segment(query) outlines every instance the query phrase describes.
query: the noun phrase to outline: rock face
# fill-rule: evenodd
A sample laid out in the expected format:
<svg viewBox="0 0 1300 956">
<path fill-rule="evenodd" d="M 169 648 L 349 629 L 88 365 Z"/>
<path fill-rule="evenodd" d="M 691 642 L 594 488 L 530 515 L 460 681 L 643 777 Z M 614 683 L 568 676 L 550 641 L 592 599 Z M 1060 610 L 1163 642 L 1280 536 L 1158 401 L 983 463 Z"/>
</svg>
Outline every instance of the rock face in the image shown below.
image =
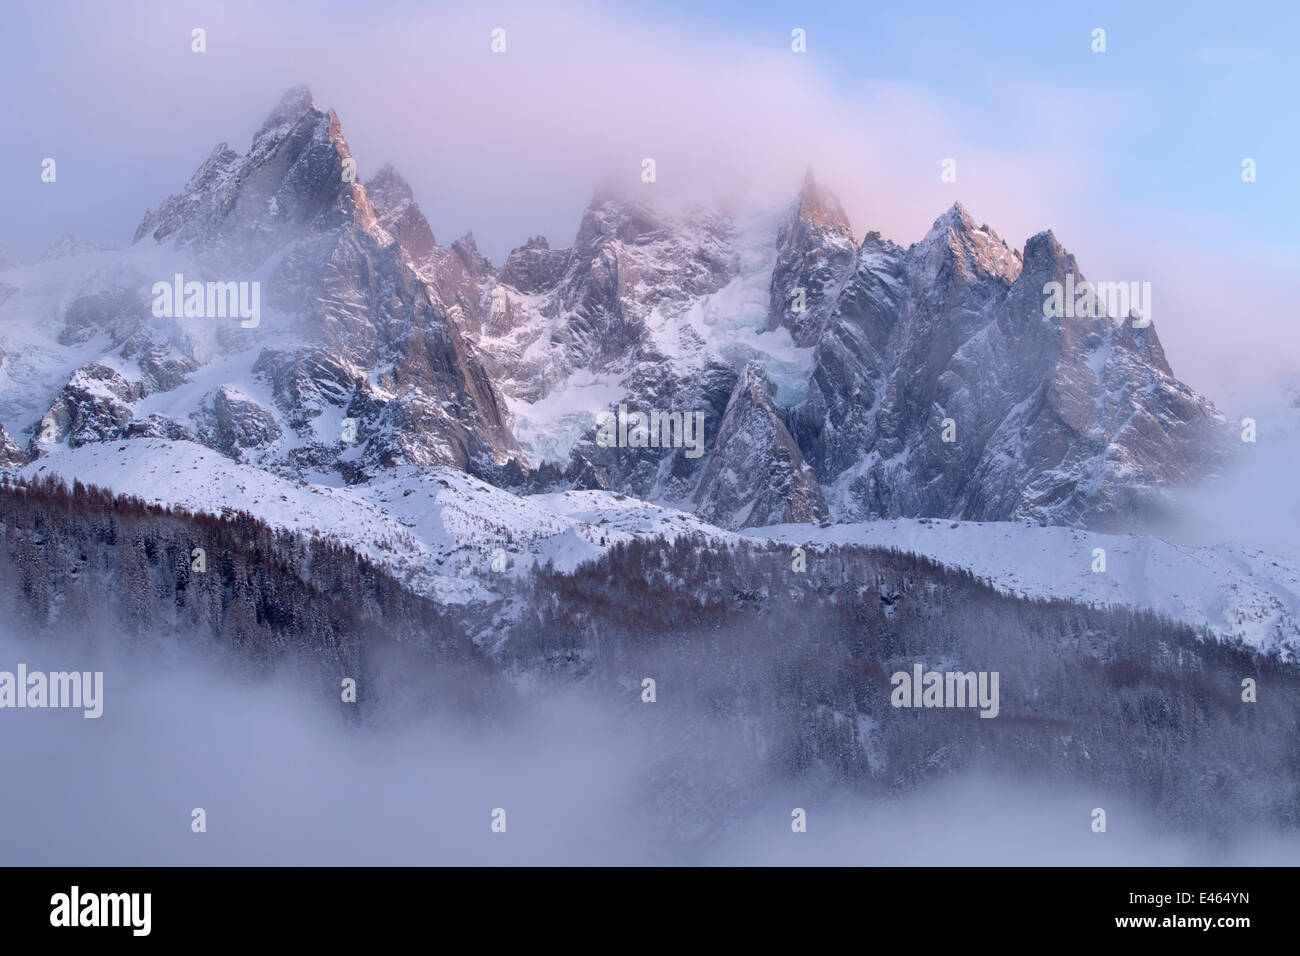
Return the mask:
<svg viewBox="0 0 1300 956">
<path fill-rule="evenodd" d="M 483 276 L 483 349 L 491 354 L 508 394 L 530 403 L 541 400 L 576 371 L 629 373 L 666 362 L 663 346 L 651 332 L 656 320 L 680 315 L 701 297 L 721 289 L 733 277 L 729 220 L 719 215 L 698 209 L 676 218 L 661 215 L 642 204 L 606 191 L 596 194 L 582 218 L 572 247 L 555 250 L 540 236 L 513 252 L 498 272 Z"/>
<path fill-rule="evenodd" d="M 1050 318 L 1044 315 L 1045 283 L 1085 277 L 1050 233 L 1038 234 L 1017 254 L 957 204 L 937 220 L 923 241 L 905 251 L 869 235 L 834 305 L 818 303 L 830 316 L 817 344 L 817 363 L 808 396 L 792 413 L 794 437 L 820 476 L 837 513 L 844 516 L 948 516 L 984 520 L 1023 518 L 1050 523 L 1113 526 L 1135 510 L 1157 507 L 1161 486 L 1214 473 L 1227 450 L 1223 419 L 1207 401 L 1173 377 L 1153 327 L 1137 329 L 1128 317 Z"/>
<path fill-rule="evenodd" d="M 28 459 L 22 448 L 5 430 L 0 424 L 0 466 L 7 467 L 19 466 L 26 463 Z"/>
<path fill-rule="evenodd" d="M 281 438 L 281 431 L 273 415 L 250 397 L 229 386 L 222 386 L 205 396 L 202 406 L 192 417 L 195 421 L 194 433 L 197 441 L 239 460 L 246 449 L 257 449 L 268 445 Z"/>
<path fill-rule="evenodd" d="M 32 457 L 37 457 L 42 451 L 41 445 L 64 442 L 74 448 L 90 442 L 109 441 L 124 437 L 133 419 L 131 404 L 144 396 L 138 384 L 130 382 L 119 372 L 105 365 L 93 363 L 75 373 L 42 419 L 29 448 Z"/>
<path fill-rule="evenodd" d="M 770 384 L 758 364 L 750 363 L 742 371 L 727 405 L 694 498 L 698 513 L 708 521 L 734 529 L 775 524 L 820 521 L 829 514 L 813 470 L 806 464 L 772 400 Z"/>
<path fill-rule="evenodd" d="M 804 347 L 818 344 L 827 321 L 855 264 L 857 247 L 848 219 L 837 199 L 817 183 L 809 170 L 799 197 L 777 236 L 778 254 L 770 285 L 769 328 L 788 327 L 796 344 Z"/>
<path fill-rule="evenodd" d="M 544 236 L 536 236 L 528 240 L 523 247 L 513 250 L 497 276 L 500 282 L 520 292 L 531 295 L 545 293 L 553 288 L 563 279 L 569 257 L 569 250 L 552 250 Z"/>
<path fill-rule="evenodd" d="M 417 263 L 426 259 L 437 245 L 430 227 L 414 199 L 410 186 L 391 165 L 385 165 L 365 185 L 373 209 L 380 227 L 397 241 L 400 247 Z"/>
</svg>

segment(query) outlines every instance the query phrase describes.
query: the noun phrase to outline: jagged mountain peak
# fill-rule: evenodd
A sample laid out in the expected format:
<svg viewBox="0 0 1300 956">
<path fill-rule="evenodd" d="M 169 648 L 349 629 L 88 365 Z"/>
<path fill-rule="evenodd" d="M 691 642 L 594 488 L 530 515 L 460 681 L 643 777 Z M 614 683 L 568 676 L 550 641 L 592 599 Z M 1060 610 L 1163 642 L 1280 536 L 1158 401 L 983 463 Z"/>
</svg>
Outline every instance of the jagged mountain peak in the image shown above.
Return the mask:
<svg viewBox="0 0 1300 956">
<path fill-rule="evenodd" d="M 382 204 L 387 211 L 400 203 L 414 202 L 413 190 L 407 181 L 391 163 L 385 163 L 364 183 L 377 212 Z"/>
<path fill-rule="evenodd" d="M 639 190 L 626 190 L 616 185 L 604 184 L 597 187 L 583 212 L 573 246 L 576 250 L 594 248 L 607 241 L 615 240 L 631 246 L 702 230 L 708 232 L 725 232 L 736 216 L 726 201 L 712 202 L 695 201 L 679 204 L 661 203 L 657 197 Z"/>
<path fill-rule="evenodd" d="M 467 231 L 464 235 L 454 241 L 451 246 L 452 251 L 456 254 L 468 271 L 474 276 L 494 274 L 495 270 L 491 261 L 481 253 L 477 246 L 473 231 Z"/>
<path fill-rule="evenodd" d="M 929 282 L 937 281 L 949 262 L 954 263 L 958 275 L 969 279 L 995 275 L 1010 283 L 1018 277 L 1022 268 L 1021 254 L 1013 249 L 985 224 L 979 226 L 960 202 L 954 202 L 952 206 L 937 218 L 923 239 L 910 250 Z"/>
<path fill-rule="evenodd" d="M 521 292 L 532 294 L 544 292 L 559 282 L 565 271 L 569 255 L 568 250 L 553 250 L 544 236 L 532 236 L 523 245 L 511 251 L 501 269 L 498 278 Z"/>
<path fill-rule="evenodd" d="M 1017 290 L 1019 296 L 1028 302 L 1027 308 L 1038 310 L 1042 306 L 1048 282 L 1065 283 L 1067 275 L 1072 276 L 1073 286 L 1077 289 L 1088 283 L 1073 254 L 1066 249 L 1050 229 L 1041 231 L 1027 240 L 1023 257 L 1023 269 L 1018 284 L 1024 288 Z M 1153 326 L 1135 326 L 1131 307 L 1129 314 L 1109 314 L 1110 301 L 1101 300 L 1094 303 L 1098 313 L 1094 321 L 1087 316 L 1056 317 L 1051 320 L 1057 325 L 1078 324 L 1094 324 L 1100 328 L 1117 327 L 1117 342 L 1139 354 L 1143 361 L 1167 375 L 1173 376 Z"/>
<path fill-rule="evenodd" d="M 853 271 L 858 249 L 847 216 L 837 198 L 820 184 L 809 168 L 800 192 L 779 228 L 776 239 L 777 259 L 769 286 L 768 330 L 786 326 L 798 346 L 811 346 L 820 338 L 846 280 Z"/>
<path fill-rule="evenodd" d="M 1079 282 L 1084 278 L 1073 255 L 1059 241 L 1051 229 L 1039 232 L 1027 240 L 1022 257 L 1022 281 L 1039 290 L 1047 282 L 1062 281 L 1067 273 L 1073 273 Z"/>
<path fill-rule="evenodd" d="M 851 223 L 838 198 L 822 183 L 815 178 L 813 169 L 809 166 L 796 202 L 796 215 L 800 220 L 815 226 L 843 233 L 851 237 L 852 233 Z"/>
<path fill-rule="evenodd" d="M 287 91 L 270 113 L 254 137 L 248 156 L 249 161 L 259 164 L 281 153 L 286 144 L 296 146 L 308 139 L 337 146 L 340 161 L 351 156 L 343 139 L 340 119 L 332 109 L 320 110 L 312 99 L 310 91 L 304 85 Z"/>
<path fill-rule="evenodd" d="M 1029 258 L 1032 250 L 1034 254 L 1041 255 L 1045 251 L 1054 254 L 1064 254 L 1064 248 L 1055 235 L 1053 230 L 1049 228 L 1041 231 L 1026 239 L 1025 260 Z"/>
<path fill-rule="evenodd" d="M 378 225 L 396 240 L 404 251 L 417 263 L 426 258 L 437 245 L 434 233 L 415 200 L 411 186 L 391 164 L 385 164 L 363 185 Z"/>
<path fill-rule="evenodd" d="M 955 201 L 952 205 L 935 219 L 923 242 L 937 236 L 955 237 L 960 240 L 975 242 L 985 238 L 991 240 L 1011 250 L 1006 243 L 986 224 L 977 224 L 974 218 L 960 201 Z"/>
<path fill-rule="evenodd" d="M 575 247 L 591 247 L 607 240 L 614 239 L 627 243 L 633 243 L 663 230 L 666 225 L 664 218 L 647 203 L 627 196 L 608 188 L 601 188 L 595 193 L 583 214 L 574 243 Z"/>
<path fill-rule="evenodd" d="M 478 293 L 454 275 L 444 283 L 437 276 L 456 253 L 439 249 L 407 183 L 390 167 L 373 178 L 374 195 L 352 174 L 353 162 L 336 113 L 317 110 L 306 88 L 295 88 L 281 98 L 243 156 L 220 144 L 185 187 L 144 218 L 136 239 L 152 238 L 160 248 L 135 252 L 166 276 L 176 272 L 210 281 L 206 303 L 213 303 L 213 285 L 238 286 L 240 307 L 259 310 L 252 325 L 223 321 L 224 314 L 171 317 L 174 324 L 150 322 L 147 298 L 135 287 L 82 297 L 67 309 L 63 338 L 80 341 L 97 327 L 113 332 L 118 355 L 79 369 L 50 406 L 56 444 L 111 440 L 135 433 L 195 440 L 233 456 L 291 473 L 334 472 L 353 482 L 394 464 L 449 464 L 462 469 L 505 458 L 516 450 L 505 407 L 466 336 L 474 333 L 471 305 Z M 161 412 L 147 413 L 139 403 L 187 384 L 195 386 Z"/>
<path fill-rule="evenodd" d="M 206 258 L 243 271 L 258 266 L 279 247 L 308 232 L 325 233 L 355 225 L 367 230 L 374 225 L 370 202 L 360 182 L 345 176 L 345 166 L 352 158 L 335 112 L 316 109 L 306 88 L 296 88 L 284 96 L 254 137 L 249 152 L 242 156 L 222 144 L 215 149 L 180 193 L 171 196 L 154 212 L 147 212 L 136 233 L 136 241 L 149 237 L 196 247 Z"/>
<path fill-rule="evenodd" d="M 932 226 L 932 230 L 937 229 L 947 229 L 952 228 L 967 231 L 973 231 L 977 228 L 973 219 L 964 205 L 959 200 L 954 202 L 951 206 L 937 217 Z"/>
<path fill-rule="evenodd" d="M 320 112 L 315 105 L 310 89 L 307 85 L 301 84 L 290 88 L 281 97 L 275 106 L 267 116 L 259 130 L 259 134 L 279 127 L 295 124 L 305 114 L 311 112 Z"/>
</svg>

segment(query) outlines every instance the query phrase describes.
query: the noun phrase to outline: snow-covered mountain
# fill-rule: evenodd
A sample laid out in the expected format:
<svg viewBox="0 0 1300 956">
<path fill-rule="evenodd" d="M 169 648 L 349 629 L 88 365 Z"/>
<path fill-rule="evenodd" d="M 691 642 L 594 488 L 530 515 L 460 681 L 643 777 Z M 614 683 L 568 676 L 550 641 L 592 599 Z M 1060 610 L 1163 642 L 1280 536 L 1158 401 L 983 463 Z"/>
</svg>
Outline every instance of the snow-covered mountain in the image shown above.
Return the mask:
<svg viewBox="0 0 1300 956">
<path fill-rule="evenodd" d="M 916 245 L 905 249 L 872 232 L 859 244 L 838 200 L 810 174 L 787 209 L 692 208 L 665 212 L 642 200 L 598 190 L 567 249 L 535 236 L 496 267 L 478 252 L 471 235 L 441 246 L 401 175 L 387 166 L 362 184 L 337 117 L 300 88 L 285 93 L 242 154 L 218 144 L 182 190 L 145 215 L 129 248 L 113 251 L 67 242 L 62 254 L 6 270 L 0 295 L 0 416 L 6 462 L 136 437 L 194 441 L 238 462 L 318 484 L 383 482 L 394 468 L 446 466 L 523 494 L 599 488 L 693 513 L 732 531 L 777 523 L 929 516 L 1105 528 L 1159 510 L 1170 487 L 1217 473 L 1233 443 L 1215 407 L 1175 378 L 1153 328 L 1135 328 L 1130 318 L 1048 318 L 1042 309 L 1045 285 L 1081 271 L 1049 231 L 1035 235 L 1019 253 L 955 204 Z M 155 283 L 167 288 L 178 274 L 185 282 L 258 284 L 261 304 L 257 318 L 156 315 Z M 703 453 L 690 456 L 674 442 L 603 442 L 597 416 L 622 406 L 634 412 L 703 417 Z"/>
<path fill-rule="evenodd" d="M 1173 377 L 1153 328 L 1135 329 L 1130 318 L 1048 318 L 1043 310 L 1045 284 L 1083 274 L 1050 232 L 1039 233 L 1017 253 L 957 204 L 937 219 L 923 241 L 905 250 L 870 233 L 853 257 L 845 257 L 843 215 L 828 219 L 810 181 L 788 227 L 783 259 L 801 264 L 774 276 L 772 313 L 817 351 L 808 394 L 791 412 L 791 432 L 822 481 L 830 507 L 840 517 L 919 515 L 996 520 L 1023 518 L 1059 524 L 1115 525 L 1138 510 L 1156 505 L 1165 486 L 1215 473 L 1227 453 L 1227 433 L 1214 406 Z M 797 319 L 778 309 L 794 288 L 807 290 L 807 311 Z"/>
<path fill-rule="evenodd" d="M 754 509 L 707 479 L 720 473 L 754 472 L 795 493 L 779 507 L 802 520 L 921 515 L 1114 527 L 1162 508 L 1167 487 L 1216 475 L 1231 452 L 1230 434 L 1214 406 L 1175 378 L 1153 327 L 1140 328 L 1128 317 L 1051 318 L 1043 308 L 1047 283 L 1087 279 L 1050 232 L 1037 234 L 1017 253 L 957 204 L 938 219 L 922 241 L 905 250 L 872 232 L 858 245 L 840 202 L 809 174 L 792 207 L 778 215 L 694 211 L 663 217 L 628 199 L 597 194 L 570 249 L 554 250 L 540 237 L 513 253 L 505 268 L 480 275 L 482 309 L 497 295 L 497 314 L 480 328 L 483 351 L 493 356 L 524 447 L 536 456 L 562 458 L 564 451 L 594 465 L 607 487 L 696 511 L 732 528 L 763 524 L 772 509 Z M 594 439 L 594 415 L 618 402 L 651 410 L 701 409 L 710 427 L 708 458 L 692 464 L 674 450 L 602 448 Z M 778 415 L 761 437 L 738 444 L 725 426 L 740 372 L 756 361 L 769 381 L 739 389 L 752 398 L 765 388 Z"/>
<path fill-rule="evenodd" d="M 449 320 L 435 291 L 411 269 L 393 238 L 379 225 L 363 185 L 350 176 L 351 159 L 337 116 L 317 109 L 305 88 L 288 92 L 258 131 L 246 155 L 219 144 L 181 192 L 144 217 L 131 248 L 117 256 L 77 256 L 83 266 L 66 286 L 49 288 L 50 269 L 12 270 L 18 291 L 6 304 L 6 315 L 32 315 L 46 336 L 21 342 L 15 351 L 21 366 L 64 374 L 64 382 L 32 422 L 28 396 L 7 396 L 26 417 L 17 427 L 34 431 L 29 454 L 140 435 L 194 439 L 229 455 L 289 474 L 336 472 L 354 480 L 397 464 L 469 466 L 503 460 L 515 447 L 501 400 L 457 322 Z M 157 316 L 149 301 L 155 283 L 170 284 L 176 274 L 187 282 L 258 283 L 260 315 L 233 317 Z"/>
<path fill-rule="evenodd" d="M 1214 406 L 1175 378 L 1153 327 L 1137 328 L 1130 317 L 1044 317 L 1044 289 L 1051 282 L 1087 280 L 1050 231 L 1038 234 L 1017 253 L 958 204 L 940 217 L 922 241 L 906 250 L 871 232 L 859 246 L 839 202 L 810 176 L 784 215 L 731 215 L 698 209 L 670 218 L 626 198 L 599 193 L 584 215 L 572 248 L 555 250 L 540 236 L 513 252 L 501 270 L 455 257 L 456 288 L 516 420 L 516 434 L 531 459 L 594 465 L 601 485 L 698 512 L 732 528 L 763 524 L 772 508 L 751 508 L 713 480 L 720 473 L 754 472 L 795 493 L 777 509 L 806 520 L 898 515 L 923 515 L 1105 526 L 1159 510 L 1171 485 L 1215 476 L 1230 453 L 1229 433 Z M 634 409 L 704 411 L 710 430 L 708 457 L 693 463 L 673 449 L 599 447 L 594 436 L 596 414 L 621 402 Z M 728 408 L 748 363 L 758 362 L 769 381 L 739 389 L 752 398 L 765 388 L 777 414 L 758 441 L 745 441 L 743 462 L 727 426 Z M 447 259 L 424 224 L 413 245 L 432 276 Z M 954 441 L 944 441 L 944 419 L 952 419 Z M 403 216 L 413 207 L 404 187 Z"/>
</svg>

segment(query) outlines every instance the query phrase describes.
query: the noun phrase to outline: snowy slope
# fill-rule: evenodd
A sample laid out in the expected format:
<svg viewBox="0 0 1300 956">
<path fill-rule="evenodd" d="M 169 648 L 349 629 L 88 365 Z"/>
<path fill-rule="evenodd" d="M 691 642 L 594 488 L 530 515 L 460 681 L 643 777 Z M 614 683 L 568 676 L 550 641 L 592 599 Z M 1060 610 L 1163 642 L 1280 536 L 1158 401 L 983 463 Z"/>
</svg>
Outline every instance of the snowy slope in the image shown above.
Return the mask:
<svg viewBox="0 0 1300 956">
<path fill-rule="evenodd" d="M 744 540 L 741 535 L 721 529 L 704 521 L 692 513 L 660 506 L 613 492 L 598 490 L 579 490 L 553 494 L 528 496 L 525 500 L 532 501 L 551 511 L 610 531 L 630 536 L 674 538 L 683 535 L 701 535 L 720 545 Z"/>
<path fill-rule="evenodd" d="M 503 491 L 455 469 L 399 467 L 364 485 L 334 487 L 285 478 L 234 461 L 196 443 L 149 438 L 88 445 L 46 456 L 15 471 L 27 478 L 55 475 L 69 482 L 75 479 L 154 503 L 208 513 L 245 511 L 274 527 L 334 538 L 390 569 L 412 589 L 450 605 L 493 600 L 497 574 L 519 575 L 536 563 L 570 569 L 634 535 L 665 536 L 703 532 L 736 539 L 690 516 L 608 493 L 572 492 L 523 498 Z M 491 567 L 499 552 L 504 552 L 506 569 L 496 573 Z"/>
<path fill-rule="evenodd" d="M 1145 608 L 1194 626 L 1207 627 L 1222 639 L 1237 640 L 1264 650 L 1279 649 L 1294 661 L 1300 649 L 1300 562 L 1230 543 L 1200 548 L 1174 545 L 1154 537 L 1100 534 L 1067 528 L 1020 523 L 958 522 L 922 519 L 901 519 L 830 526 L 786 525 L 753 530 L 752 536 L 811 547 L 856 544 L 892 548 L 924 555 L 950 566 L 963 568 L 1013 595 Z M 1105 549 L 1106 569 L 1103 574 L 1092 571 L 1095 547 Z"/>
</svg>

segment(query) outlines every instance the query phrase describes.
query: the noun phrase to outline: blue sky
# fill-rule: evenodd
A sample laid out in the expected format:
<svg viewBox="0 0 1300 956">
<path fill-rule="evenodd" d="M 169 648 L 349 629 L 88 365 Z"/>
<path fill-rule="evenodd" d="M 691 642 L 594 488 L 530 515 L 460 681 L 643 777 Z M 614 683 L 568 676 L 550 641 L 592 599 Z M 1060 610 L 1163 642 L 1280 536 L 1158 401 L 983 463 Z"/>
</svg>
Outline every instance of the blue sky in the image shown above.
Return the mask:
<svg viewBox="0 0 1300 956">
<path fill-rule="evenodd" d="M 1031 146 L 1029 127 L 1015 123 L 1014 94 L 1018 88 L 1085 87 L 1096 90 L 1097 106 L 1125 114 L 1135 99 L 1146 105 L 1141 124 L 1116 124 L 1114 135 L 1084 143 L 1110 201 L 1154 201 L 1218 214 L 1261 241 L 1294 245 L 1300 205 L 1300 109 L 1300 61 L 1293 49 L 1300 30 L 1300 4 L 1292 2 L 1232 3 L 1012 3 L 928 2 L 924 4 L 723 2 L 653 4 L 633 1 L 628 7 L 647 17 L 668 18 L 686 28 L 779 44 L 795 25 L 807 30 L 810 68 L 821 70 L 846 88 L 875 79 L 911 82 L 960 109 L 964 136 L 1002 147 Z M 1256 158 L 1263 188 L 1243 191 L 1238 171 L 1243 156 Z M 1107 52 L 1094 55 L 1089 42 L 1094 27 L 1106 29 Z M 1063 100 L 1059 108 L 1065 116 L 1075 107 Z"/>
</svg>

